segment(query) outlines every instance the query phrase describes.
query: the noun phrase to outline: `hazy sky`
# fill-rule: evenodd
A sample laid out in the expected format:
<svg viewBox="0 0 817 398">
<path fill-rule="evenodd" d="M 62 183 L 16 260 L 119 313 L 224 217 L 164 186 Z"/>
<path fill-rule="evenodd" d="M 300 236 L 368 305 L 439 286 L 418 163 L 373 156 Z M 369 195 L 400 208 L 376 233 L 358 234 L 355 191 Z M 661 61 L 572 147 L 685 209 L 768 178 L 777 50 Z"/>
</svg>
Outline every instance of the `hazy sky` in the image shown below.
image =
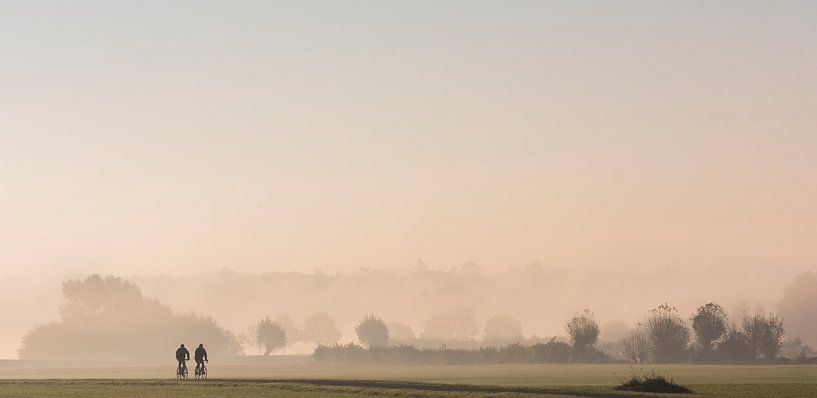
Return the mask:
<svg viewBox="0 0 817 398">
<path fill-rule="evenodd" d="M 808 267 L 817 265 L 817 2 L 757 2 L 333 1 L 0 1 L 0 6 L 0 275 L 27 272 L 184 273 L 225 267 L 246 271 L 413 267 L 419 257 L 441 269 L 471 260 L 487 268 L 538 262 L 561 266 L 729 266 Z"/>
</svg>

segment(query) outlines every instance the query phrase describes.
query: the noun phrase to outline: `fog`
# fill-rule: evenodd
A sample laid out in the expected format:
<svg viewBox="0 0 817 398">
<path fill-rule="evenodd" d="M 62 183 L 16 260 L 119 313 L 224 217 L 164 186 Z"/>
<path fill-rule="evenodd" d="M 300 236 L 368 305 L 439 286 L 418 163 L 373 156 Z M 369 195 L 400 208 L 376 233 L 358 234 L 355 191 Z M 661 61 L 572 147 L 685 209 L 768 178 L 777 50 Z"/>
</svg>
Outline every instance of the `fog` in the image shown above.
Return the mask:
<svg viewBox="0 0 817 398">
<path fill-rule="evenodd" d="M 295 330 L 307 320 L 333 319 L 343 342 L 357 341 L 355 326 L 367 313 L 383 318 L 397 335 L 432 336 L 433 320 L 462 313 L 479 327 L 464 335 L 479 342 L 490 318 L 504 316 L 493 325 L 521 325 L 524 338 L 565 336 L 565 323 L 574 313 L 591 309 L 602 325 L 602 339 L 614 340 L 658 305 L 669 302 L 685 318 L 708 301 L 720 303 L 737 323 L 743 314 L 781 313 L 792 336 L 817 345 L 815 325 L 804 316 L 815 309 L 810 276 L 797 276 L 817 268 L 817 124 L 817 14 L 810 3 L 623 3 L 448 1 L 326 3 L 247 1 L 229 2 L 11 2 L 0 16 L 0 358 L 16 358 L 31 331 L 27 355 L 43 359 L 63 348 L 77 355 L 128 356 L 128 338 L 147 357 L 207 338 L 222 355 L 258 354 L 247 331 L 267 316 Z M 310 354 L 315 342 L 294 340 L 278 353 Z M 89 281 L 85 288 L 62 290 L 67 281 Z M 72 338 L 77 346 L 59 348 L 59 336 Z"/>
<path fill-rule="evenodd" d="M 479 329 L 476 339 L 482 338 L 485 321 L 498 314 L 519 320 L 524 338 L 565 336 L 565 322 L 574 314 L 585 309 L 593 310 L 602 327 L 602 339 L 616 340 L 622 338 L 622 324 L 629 326 L 644 319 L 649 310 L 665 302 L 675 306 L 685 318 L 699 306 L 714 301 L 725 307 L 736 322 L 744 315 L 777 312 L 785 288 L 791 285 L 797 272 L 765 269 L 743 269 L 694 271 L 673 269 L 626 271 L 614 268 L 571 270 L 534 263 L 489 273 L 473 262 L 440 270 L 421 262 L 413 269 L 400 272 L 363 268 L 349 273 L 297 272 L 242 273 L 228 270 L 185 276 L 139 275 L 123 277 L 138 287 L 145 298 L 153 298 L 179 314 L 196 313 L 213 317 L 218 324 L 239 337 L 263 317 L 279 318 L 287 315 L 297 327 L 311 314 L 323 312 L 334 318 L 341 333 L 340 342 L 359 342 L 353 327 L 366 315 L 374 314 L 389 322 L 396 322 L 410 326 L 415 336 L 421 336 L 431 316 L 455 310 L 473 310 Z M 3 357 L 16 359 L 24 334 L 35 326 L 64 319 L 66 302 L 62 296 L 62 281 L 59 277 L 33 278 L 3 278 L 1 286 L 4 293 L 0 308 L 4 316 L 0 348 Z M 171 321 L 163 321 L 164 312 L 129 306 L 115 314 L 112 322 L 125 326 L 147 321 L 164 323 L 160 328 L 185 330 Z M 149 334 L 132 336 L 140 341 L 139 346 L 155 347 L 157 352 L 172 352 L 177 343 L 198 344 L 194 339 L 202 334 L 175 331 L 162 338 Z M 278 353 L 311 354 L 316 344 L 294 342 Z M 142 358 L 147 350 L 129 351 L 133 344 L 121 340 L 121 356 Z M 82 280 L 86 275 L 66 275 L 70 280 Z M 245 347 L 244 354 L 257 355 L 255 348 Z M 148 359 L 158 360 L 162 355 L 151 353 Z"/>
</svg>

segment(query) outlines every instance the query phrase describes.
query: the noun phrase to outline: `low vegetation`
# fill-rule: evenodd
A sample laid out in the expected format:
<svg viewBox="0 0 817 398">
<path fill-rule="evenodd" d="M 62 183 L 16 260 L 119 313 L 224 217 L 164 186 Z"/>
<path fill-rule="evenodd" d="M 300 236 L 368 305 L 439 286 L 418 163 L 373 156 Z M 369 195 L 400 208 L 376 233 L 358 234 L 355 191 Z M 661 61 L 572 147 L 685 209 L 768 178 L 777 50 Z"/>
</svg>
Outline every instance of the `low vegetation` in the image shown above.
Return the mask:
<svg viewBox="0 0 817 398">
<path fill-rule="evenodd" d="M 694 392 L 688 388 L 675 383 L 672 378 L 668 379 L 661 375 L 653 371 L 653 373 L 641 375 L 633 375 L 630 379 L 615 387 L 614 390 L 641 392 L 679 394 L 690 394 Z"/>
</svg>

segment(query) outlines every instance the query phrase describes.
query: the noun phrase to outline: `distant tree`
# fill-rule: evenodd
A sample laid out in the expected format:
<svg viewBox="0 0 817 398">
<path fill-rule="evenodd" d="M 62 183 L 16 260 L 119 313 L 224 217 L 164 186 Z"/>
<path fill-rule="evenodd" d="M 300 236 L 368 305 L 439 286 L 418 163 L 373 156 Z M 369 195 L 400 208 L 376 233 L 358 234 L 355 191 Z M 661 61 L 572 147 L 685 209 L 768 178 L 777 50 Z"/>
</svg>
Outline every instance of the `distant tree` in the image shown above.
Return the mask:
<svg viewBox="0 0 817 398">
<path fill-rule="evenodd" d="M 516 342 L 523 340 L 522 331 L 522 327 L 521 322 L 509 316 L 497 315 L 487 320 L 484 327 L 485 340 L 491 342 L 501 343 Z"/>
<path fill-rule="evenodd" d="M 745 334 L 740 331 L 734 326 L 728 328 L 722 339 L 717 345 L 713 353 L 715 360 L 719 362 L 738 363 L 745 363 L 754 360 L 755 356 L 753 350 L 748 341 Z"/>
<path fill-rule="evenodd" d="M 259 348 L 264 350 L 263 355 L 267 356 L 273 351 L 284 348 L 287 344 L 287 338 L 285 330 L 280 324 L 267 317 L 258 322 L 256 326 L 256 343 Z"/>
<path fill-rule="evenodd" d="M 103 277 L 96 273 L 84 279 L 70 280 L 64 281 L 62 289 L 65 303 L 60 307 L 60 313 L 64 322 L 81 322 L 94 320 L 117 315 L 116 313 L 123 308 L 141 306 L 145 301 L 140 290 L 135 284 L 111 275 Z"/>
<path fill-rule="evenodd" d="M 86 278 L 66 281 L 63 285 L 64 304 L 60 307 L 61 321 L 36 326 L 25 334 L 18 352 L 20 359 L 93 359 L 122 357 L 122 343 L 127 341 L 128 355 L 140 358 L 160 358 L 166 355 L 167 350 L 181 343 L 179 335 L 190 341 L 207 343 L 208 351 L 214 355 L 236 355 L 242 352 L 237 339 L 232 333 L 221 327 L 214 318 L 193 313 L 178 314 L 156 300 L 143 297 L 141 291 L 135 284 L 113 276 L 102 276 L 94 274 Z"/>
<path fill-rule="evenodd" d="M 783 296 L 778 305 L 778 311 L 780 316 L 786 320 L 786 325 L 787 333 L 802 338 L 803 342 L 813 346 L 817 346 L 817 302 L 817 275 L 813 272 L 807 272 L 797 276 L 791 284 L 784 289 Z"/>
<path fill-rule="evenodd" d="M 804 362 L 810 358 L 815 356 L 817 353 L 812 347 L 806 344 L 799 338 L 788 339 L 783 342 L 781 350 L 781 356 L 797 361 Z"/>
<path fill-rule="evenodd" d="M 753 351 L 755 357 L 762 357 L 768 360 L 772 360 L 776 359 L 781 349 L 782 343 L 782 339 L 785 333 L 783 322 L 780 318 L 770 313 L 767 317 L 760 315 L 743 318 L 743 331 L 749 344 Z"/>
<path fill-rule="evenodd" d="M 608 321 L 601 325 L 601 333 L 599 337 L 599 341 L 617 342 L 622 341 L 628 335 L 630 328 L 627 323 L 619 320 L 611 320 L 613 321 Z"/>
<path fill-rule="evenodd" d="M 302 330 L 302 340 L 313 342 L 317 344 L 329 345 L 337 342 L 341 338 L 341 333 L 337 328 L 335 319 L 329 315 L 323 312 L 319 312 L 311 315 L 306 318 L 304 322 L 304 326 Z"/>
<path fill-rule="evenodd" d="M 713 303 L 709 303 L 698 308 L 691 319 L 692 323 L 692 328 L 695 334 L 696 340 L 701 349 L 704 358 L 708 358 L 714 347 L 714 343 L 719 339 L 727 332 L 728 324 L 726 313 L 720 305 Z"/>
<path fill-rule="evenodd" d="M 650 311 L 650 315 L 647 320 L 647 329 L 656 362 L 664 363 L 669 362 L 685 362 L 688 358 L 689 331 L 682 318 L 678 315 L 677 309 L 666 304 L 663 304 L 658 307 Z"/>
<path fill-rule="evenodd" d="M 356 333 L 360 342 L 368 347 L 378 347 L 387 346 L 389 339 L 389 332 L 385 324 L 382 319 L 373 315 L 366 315 L 355 328 Z"/>
<path fill-rule="evenodd" d="M 570 338 L 575 352 L 581 353 L 591 351 L 597 342 L 600 331 L 598 324 L 594 317 L 592 311 L 586 309 L 582 312 L 574 316 L 565 326 Z"/>
<path fill-rule="evenodd" d="M 301 330 L 297 326 L 293 320 L 286 314 L 280 314 L 275 317 L 274 321 L 284 329 L 286 336 L 288 345 L 296 342 L 301 340 Z"/>
<path fill-rule="evenodd" d="M 631 361 L 637 363 L 642 363 L 647 361 L 650 349 L 650 341 L 647 329 L 643 324 L 639 323 L 634 327 L 632 328 L 624 339 L 624 353 L 626 358 Z"/>
<path fill-rule="evenodd" d="M 467 341 L 474 340 L 479 332 L 479 328 L 473 310 L 467 309 L 456 309 L 448 312 L 434 314 L 425 322 L 425 326 L 420 337 L 423 339 L 448 341 Z"/>
<path fill-rule="evenodd" d="M 409 325 L 398 322 L 391 321 L 387 323 L 387 328 L 389 332 L 389 336 L 390 340 L 394 342 L 394 344 L 407 343 L 411 343 L 416 338 L 413 329 Z"/>
</svg>

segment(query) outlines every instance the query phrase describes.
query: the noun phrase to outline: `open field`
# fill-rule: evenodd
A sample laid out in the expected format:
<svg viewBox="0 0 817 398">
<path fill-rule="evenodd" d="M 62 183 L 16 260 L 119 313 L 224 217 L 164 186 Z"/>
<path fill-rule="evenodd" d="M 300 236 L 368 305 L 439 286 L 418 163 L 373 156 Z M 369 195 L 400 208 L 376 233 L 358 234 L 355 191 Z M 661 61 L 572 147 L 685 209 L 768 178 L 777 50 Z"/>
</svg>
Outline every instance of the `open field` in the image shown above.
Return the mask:
<svg viewBox="0 0 817 398">
<path fill-rule="evenodd" d="M 175 397 L 181 394 L 203 397 L 245 396 L 274 397 L 390 396 L 397 397 L 443 397 L 544 396 L 551 397 L 582 396 L 590 397 L 643 396 L 638 394 L 615 392 L 611 387 L 635 372 L 656 370 L 693 389 L 698 396 L 712 397 L 817 397 L 817 365 L 759 366 L 701 365 L 649 365 L 633 367 L 624 365 L 517 365 L 406 367 L 317 367 L 306 362 L 299 364 L 273 364 L 262 361 L 250 361 L 246 363 L 211 364 L 211 380 L 204 382 L 172 380 L 173 364 L 167 368 L 157 366 L 61 368 L 55 363 L 49 369 L 3 364 L 0 371 L 0 397 L 67 397 L 72 396 L 95 397 L 113 396 L 128 397 Z"/>
</svg>

